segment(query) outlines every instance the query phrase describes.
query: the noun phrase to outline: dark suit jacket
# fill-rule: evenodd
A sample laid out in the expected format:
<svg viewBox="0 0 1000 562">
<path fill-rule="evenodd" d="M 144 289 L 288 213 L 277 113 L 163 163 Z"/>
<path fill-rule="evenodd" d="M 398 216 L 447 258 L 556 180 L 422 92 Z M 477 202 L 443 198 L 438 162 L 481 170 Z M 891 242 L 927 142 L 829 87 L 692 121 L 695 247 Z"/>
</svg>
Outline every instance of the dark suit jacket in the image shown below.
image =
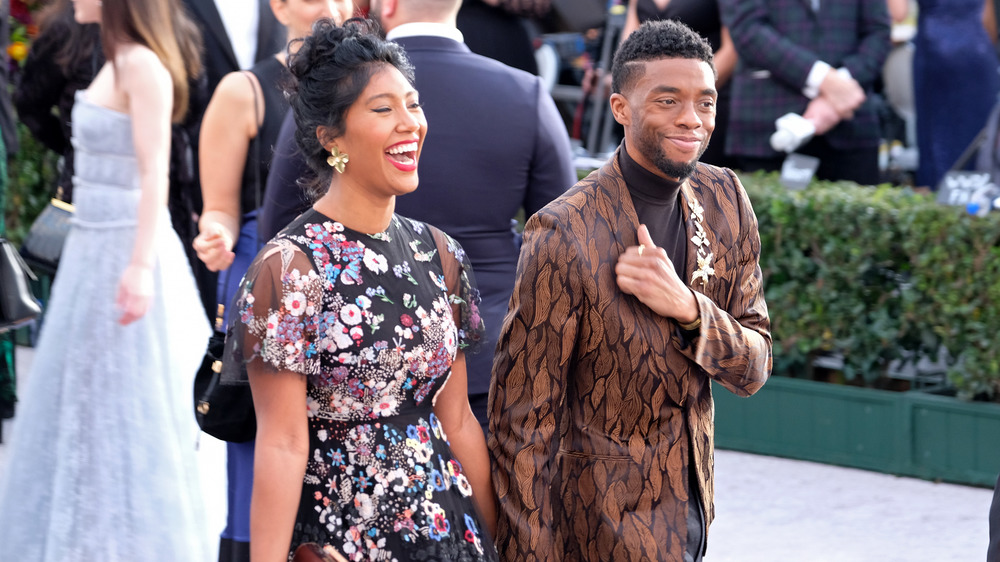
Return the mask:
<svg viewBox="0 0 1000 562">
<path fill-rule="evenodd" d="M 702 325 L 698 336 L 690 340 L 673 319 L 660 316 L 617 287 L 614 266 L 627 247 L 637 245 L 638 220 L 615 155 L 606 164 L 528 220 L 517 270 L 517 281 L 498 344 L 490 396 L 489 446 L 500 515 L 496 541 L 503 560 L 682 560 L 687 541 L 688 469 L 693 464 L 708 525 L 713 518 L 714 409 L 710 379 L 743 397 L 762 387 L 771 369 L 771 338 L 759 263 L 760 244 L 757 221 L 742 185 L 732 171 L 704 164 L 680 187 L 688 240 L 696 236 L 700 213 L 714 270 L 705 284 L 692 278 L 699 265 L 695 246 L 688 251 L 684 277 L 697 297 Z"/>
<path fill-rule="evenodd" d="M 890 48 L 890 24 L 886 2 L 871 0 L 820 0 L 819 12 L 813 12 L 810 0 L 719 0 L 723 23 L 728 26 L 740 59 L 732 80 L 732 101 L 728 127 L 727 154 L 754 157 L 772 157 L 778 155 L 769 145 L 775 119 L 788 112 L 803 113 L 809 101 L 802 93 L 809 72 L 816 60 L 823 60 L 835 68 L 846 67 L 869 95 L 869 99 L 856 111 L 853 119 L 841 123 L 825 135 L 835 149 L 871 148 L 878 145 L 880 133 L 876 109 L 870 96 Z"/>
<path fill-rule="evenodd" d="M 396 199 L 396 213 L 437 226 L 457 240 L 469 256 L 482 297 L 480 310 L 486 326 L 481 352 L 467 356 L 469 393 L 488 392 L 493 350 L 512 290 L 520 240 L 512 228 L 512 220 L 523 206 L 528 217 L 572 186 L 576 179 L 568 135 L 552 99 L 537 77 L 473 53 L 465 45 L 443 37 L 422 36 L 399 38 L 416 70 L 416 84 L 429 127 L 419 164 L 419 188 L 413 193 Z M 279 138 L 261 217 L 262 235 L 269 237 L 303 210 L 287 203 L 303 201 L 293 181 L 297 167 L 286 155 L 298 152 L 288 146 L 291 141 L 291 124 L 286 124 Z"/>
<path fill-rule="evenodd" d="M 480 0 L 464 0 L 457 16 L 457 26 L 463 34 L 465 42 L 472 52 L 497 60 L 515 68 L 534 74 L 538 74 L 538 69 L 531 36 L 527 27 L 520 17 L 506 11 L 501 7 L 491 6 Z"/>
<path fill-rule="evenodd" d="M 210 93 L 214 91 L 218 83 L 225 74 L 240 70 L 233 48 L 220 15 L 213 0 L 183 0 L 185 7 L 198 25 L 202 33 L 205 51 L 203 60 L 208 81 L 208 88 Z M 259 14 L 257 41 L 257 47 L 254 63 L 259 62 L 283 49 L 286 44 L 286 33 L 284 28 L 275 18 L 267 0 L 249 0 L 248 3 L 256 3 Z"/>
</svg>

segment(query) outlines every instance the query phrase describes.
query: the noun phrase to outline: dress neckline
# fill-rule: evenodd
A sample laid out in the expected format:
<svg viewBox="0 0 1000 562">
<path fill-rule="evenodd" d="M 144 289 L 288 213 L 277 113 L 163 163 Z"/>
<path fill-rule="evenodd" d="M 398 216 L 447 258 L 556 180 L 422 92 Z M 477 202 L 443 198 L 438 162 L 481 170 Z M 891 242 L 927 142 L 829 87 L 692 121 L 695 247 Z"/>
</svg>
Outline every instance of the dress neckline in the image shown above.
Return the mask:
<svg viewBox="0 0 1000 562">
<path fill-rule="evenodd" d="M 397 223 L 399 218 L 397 214 L 393 213 L 388 226 L 384 230 L 373 233 L 364 232 L 353 229 L 345 225 L 341 222 L 333 218 L 328 216 L 314 207 L 310 207 L 309 211 L 320 217 L 325 221 L 338 224 L 343 228 L 345 232 L 349 232 L 354 234 L 359 237 L 367 237 L 377 239 L 383 239 Z"/>
<path fill-rule="evenodd" d="M 89 95 L 87 94 L 87 90 L 77 90 L 76 95 L 77 101 L 81 100 L 94 107 L 105 110 L 113 114 L 121 116 L 125 118 L 130 118 L 130 115 L 126 112 L 109 107 L 98 103 L 90 99 Z"/>
</svg>

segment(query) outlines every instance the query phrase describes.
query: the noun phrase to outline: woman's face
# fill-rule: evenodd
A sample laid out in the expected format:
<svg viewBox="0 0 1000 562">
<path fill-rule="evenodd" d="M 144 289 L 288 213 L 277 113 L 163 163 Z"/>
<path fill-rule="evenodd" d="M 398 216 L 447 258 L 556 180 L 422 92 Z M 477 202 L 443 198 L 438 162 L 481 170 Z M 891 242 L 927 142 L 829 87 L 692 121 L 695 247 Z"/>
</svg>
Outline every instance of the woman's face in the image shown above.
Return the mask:
<svg viewBox="0 0 1000 562">
<path fill-rule="evenodd" d="M 74 7 L 74 18 L 77 23 L 83 24 L 100 23 L 102 11 L 101 0 L 72 0 Z"/>
<path fill-rule="evenodd" d="M 350 17 L 353 12 L 353 0 L 271 0 L 271 6 L 276 18 L 287 28 L 289 40 L 307 36 L 310 32 L 314 22 L 322 18 L 331 18 L 339 24 Z"/>
<path fill-rule="evenodd" d="M 371 77 L 366 87 L 347 112 L 344 123 L 344 133 L 327 146 L 328 149 L 335 145 L 350 156 L 342 180 L 384 196 L 401 195 L 414 191 L 418 185 L 417 167 L 420 151 L 426 134 L 427 124 L 419 102 L 418 93 L 395 67 L 385 64 Z"/>
</svg>

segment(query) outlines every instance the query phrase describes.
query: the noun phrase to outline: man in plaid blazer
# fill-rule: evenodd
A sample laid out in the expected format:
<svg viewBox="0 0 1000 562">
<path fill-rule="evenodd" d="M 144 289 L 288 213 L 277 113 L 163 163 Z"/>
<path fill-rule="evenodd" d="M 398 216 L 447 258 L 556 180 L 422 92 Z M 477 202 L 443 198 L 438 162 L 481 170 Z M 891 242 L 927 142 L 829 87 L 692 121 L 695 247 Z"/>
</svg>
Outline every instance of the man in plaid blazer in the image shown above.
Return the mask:
<svg viewBox="0 0 1000 562">
<path fill-rule="evenodd" d="M 817 178 L 834 180 L 846 179 L 865 184 L 877 183 L 880 130 L 876 109 L 870 95 L 890 48 L 890 23 L 886 0 L 719 0 L 723 21 L 729 29 L 740 59 L 733 81 L 732 101 L 726 152 L 737 158 L 743 171 L 779 169 L 785 155 L 772 149 L 769 142 L 777 118 L 790 112 L 802 115 L 816 124 L 816 136 L 796 152 L 820 158 Z"/>
</svg>

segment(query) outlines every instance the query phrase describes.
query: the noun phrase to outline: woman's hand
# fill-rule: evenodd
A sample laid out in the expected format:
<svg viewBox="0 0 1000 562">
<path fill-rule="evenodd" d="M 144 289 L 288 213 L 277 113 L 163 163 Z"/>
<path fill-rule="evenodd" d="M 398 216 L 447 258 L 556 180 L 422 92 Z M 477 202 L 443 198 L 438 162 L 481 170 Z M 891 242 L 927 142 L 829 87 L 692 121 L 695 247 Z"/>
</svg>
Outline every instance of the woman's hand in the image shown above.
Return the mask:
<svg viewBox="0 0 1000 562">
<path fill-rule="evenodd" d="M 127 325 L 144 316 L 148 310 L 153 293 L 154 281 L 151 267 L 142 265 L 130 264 L 126 269 L 120 280 L 116 300 L 117 307 L 122 313 L 118 321 L 122 325 Z"/>
<path fill-rule="evenodd" d="M 194 240 L 192 245 L 198 257 L 206 266 L 209 270 L 215 272 L 227 269 L 233 262 L 235 254 L 232 250 L 235 243 L 233 237 L 224 226 L 215 223 L 202 226 L 200 233 Z"/>
</svg>

